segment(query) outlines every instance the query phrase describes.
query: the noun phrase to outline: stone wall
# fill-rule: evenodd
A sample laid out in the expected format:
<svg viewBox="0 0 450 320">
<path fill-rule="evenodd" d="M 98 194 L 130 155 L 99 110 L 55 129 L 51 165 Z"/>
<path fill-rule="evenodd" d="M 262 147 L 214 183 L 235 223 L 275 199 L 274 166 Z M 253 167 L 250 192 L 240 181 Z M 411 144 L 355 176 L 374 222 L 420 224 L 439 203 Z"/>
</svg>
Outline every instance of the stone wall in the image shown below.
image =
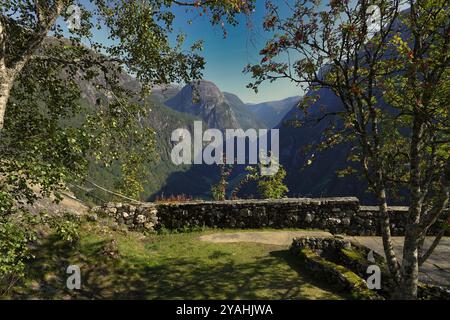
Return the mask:
<svg viewBox="0 0 450 320">
<path fill-rule="evenodd" d="M 310 271 L 312 276 L 330 283 L 341 289 L 348 291 L 356 299 L 383 299 L 384 295 L 380 295 L 380 291 L 373 291 L 369 289 L 365 280 L 367 276 L 366 272 L 368 264 L 362 262 L 366 260 L 363 253 L 350 242 L 339 238 L 314 238 L 306 237 L 304 238 L 294 238 L 290 249 L 290 253 L 301 260 L 303 266 Z M 342 263 L 342 257 L 343 253 L 348 253 L 351 258 L 351 264 Z M 377 261 L 384 261 L 382 257 L 377 256 Z"/>
<path fill-rule="evenodd" d="M 199 227 L 252 229 L 265 228 L 298 228 L 327 230 L 335 234 L 362 235 L 380 235 L 377 218 L 378 212 L 377 207 L 360 206 L 358 199 L 353 197 L 344 197 L 340 198 L 321 198 L 317 199 L 303 198 L 295 198 L 276 200 L 240 200 L 211 202 L 213 201 L 195 201 L 183 203 L 145 203 L 136 205 L 116 203 L 110 203 L 94 210 L 102 211 L 111 216 L 120 223 L 125 223 L 131 229 L 144 229 L 151 230 L 163 228 L 174 230 L 194 229 Z M 404 231 L 405 212 L 409 209 L 406 207 L 389 207 L 391 218 L 393 235 L 402 235 Z"/>
<path fill-rule="evenodd" d="M 306 237 L 294 238 L 290 249 L 290 253 L 302 260 L 303 264 L 314 276 L 350 291 L 355 298 L 362 299 L 378 299 L 382 297 L 390 299 L 395 289 L 396 285 L 392 280 L 389 274 L 384 257 L 357 243 L 342 239 L 342 237 L 336 236 L 334 237 L 322 238 Z M 450 300 L 450 290 L 447 288 L 436 286 L 429 284 L 419 283 L 418 292 L 418 298 L 426 300 Z M 368 276 L 367 270 L 369 266 L 375 264 L 380 268 L 381 274 L 381 289 L 374 291 L 368 290 L 365 280 Z M 368 261 L 369 251 L 371 253 L 373 260 Z"/>
</svg>

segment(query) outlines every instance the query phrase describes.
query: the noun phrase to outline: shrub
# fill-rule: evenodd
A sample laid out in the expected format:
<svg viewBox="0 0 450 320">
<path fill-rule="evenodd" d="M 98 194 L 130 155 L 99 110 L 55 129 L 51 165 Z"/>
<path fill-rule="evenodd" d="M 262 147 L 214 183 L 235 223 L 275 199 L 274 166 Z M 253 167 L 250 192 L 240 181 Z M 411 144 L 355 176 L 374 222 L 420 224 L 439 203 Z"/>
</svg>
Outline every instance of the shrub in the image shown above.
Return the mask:
<svg viewBox="0 0 450 320">
<path fill-rule="evenodd" d="M 188 195 L 183 194 L 177 195 L 172 195 L 168 197 L 164 197 L 166 196 L 163 194 L 161 196 L 157 196 L 155 200 L 156 203 L 172 203 L 185 202 L 189 202 L 193 200 L 193 197 Z"/>
<path fill-rule="evenodd" d="M 49 226 L 56 234 L 58 238 L 62 240 L 71 244 L 77 243 L 80 237 L 79 231 L 80 223 L 80 219 L 76 216 L 72 214 L 66 213 L 60 216 L 46 216 L 45 221 Z"/>
<path fill-rule="evenodd" d="M 21 280 L 25 275 L 26 262 L 33 257 L 30 251 L 29 244 L 35 240 L 35 234 L 29 227 L 27 223 L 23 223 L 20 221 L 7 220 L 0 223 L 0 296 L 7 294 L 17 281 Z"/>
</svg>

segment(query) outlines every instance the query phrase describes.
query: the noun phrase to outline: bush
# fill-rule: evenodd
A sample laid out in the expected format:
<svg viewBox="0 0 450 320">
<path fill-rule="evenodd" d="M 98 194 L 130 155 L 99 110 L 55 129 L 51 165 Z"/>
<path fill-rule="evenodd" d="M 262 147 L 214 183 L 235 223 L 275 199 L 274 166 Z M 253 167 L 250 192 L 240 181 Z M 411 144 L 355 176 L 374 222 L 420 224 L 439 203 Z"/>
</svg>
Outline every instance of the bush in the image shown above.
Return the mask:
<svg viewBox="0 0 450 320">
<path fill-rule="evenodd" d="M 79 230 L 80 224 L 80 219 L 76 216 L 72 214 L 66 213 L 60 216 L 46 216 L 45 219 L 46 222 L 49 226 L 56 234 L 57 237 L 62 240 L 71 244 L 77 243 L 80 238 Z"/>
<path fill-rule="evenodd" d="M 289 190 L 283 182 L 286 176 L 286 172 L 284 168 L 280 166 L 278 172 L 271 176 L 261 176 L 257 184 L 258 186 L 258 191 L 262 198 L 267 199 L 279 199 L 284 197 Z"/>
<path fill-rule="evenodd" d="M 20 221 L 9 220 L 0 222 L 0 296 L 7 294 L 17 281 L 21 280 L 25 275 L 26 262 L 33 258 L 29 248 L 29 243 L 35 240 L 35 234 L 30 229 L 27 223 L 23 223 Z"/>
</svg>

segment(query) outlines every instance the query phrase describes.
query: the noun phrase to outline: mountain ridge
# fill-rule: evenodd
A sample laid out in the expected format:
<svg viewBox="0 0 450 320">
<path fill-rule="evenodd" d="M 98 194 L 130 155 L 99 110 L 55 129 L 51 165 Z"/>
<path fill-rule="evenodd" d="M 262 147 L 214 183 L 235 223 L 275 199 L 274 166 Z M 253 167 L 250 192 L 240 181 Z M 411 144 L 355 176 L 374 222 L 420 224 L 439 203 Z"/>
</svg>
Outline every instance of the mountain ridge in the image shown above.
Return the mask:
<svg viewBox="0 0 450 320">
<path fill-rule="evenodd" d="M 205 80 L 201 80 L 193 84 L 187 84 L 173 97 L 165 101 L 165 105 L 175 110 L 193 115 L 202 118 L 209 128 L 216 128 L 221 130 L 230 129 L 243 129 L 254 128 L 256 129 L 265 127 L 250 111 L 238 96 L 234 94 L 222 92 L 213 82 Z"/>
<path fill-rule="evenodd" d="M 301 98 L 300 96 L 293 96 L 284 99 L 264 102 L 251 104 L 246 104 L 249 109 L 253 113 L 265 124 L 267 128 L 272 128 L 276 127 L 291 110 L 297 105 Z"/>
</svg>

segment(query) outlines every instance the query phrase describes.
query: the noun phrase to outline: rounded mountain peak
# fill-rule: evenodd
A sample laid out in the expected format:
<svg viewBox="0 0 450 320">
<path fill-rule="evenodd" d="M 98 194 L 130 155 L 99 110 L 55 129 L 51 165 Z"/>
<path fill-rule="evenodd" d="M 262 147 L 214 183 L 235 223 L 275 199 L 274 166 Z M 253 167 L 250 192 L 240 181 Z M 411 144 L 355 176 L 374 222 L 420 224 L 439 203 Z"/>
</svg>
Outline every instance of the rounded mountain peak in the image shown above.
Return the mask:
<svg viewBox="0 0 450 320">
<path fill-rule="evenodd" d="M 217 86 L 213 82 L 205 80 L 202 80 L 194 82 L 190 85 L 194 98 L 197 97 L 200 102 L 210 104 L 212 103 L 215 104 L 223 103 L 225 99 L 223 94 Z"/>
</svg>

